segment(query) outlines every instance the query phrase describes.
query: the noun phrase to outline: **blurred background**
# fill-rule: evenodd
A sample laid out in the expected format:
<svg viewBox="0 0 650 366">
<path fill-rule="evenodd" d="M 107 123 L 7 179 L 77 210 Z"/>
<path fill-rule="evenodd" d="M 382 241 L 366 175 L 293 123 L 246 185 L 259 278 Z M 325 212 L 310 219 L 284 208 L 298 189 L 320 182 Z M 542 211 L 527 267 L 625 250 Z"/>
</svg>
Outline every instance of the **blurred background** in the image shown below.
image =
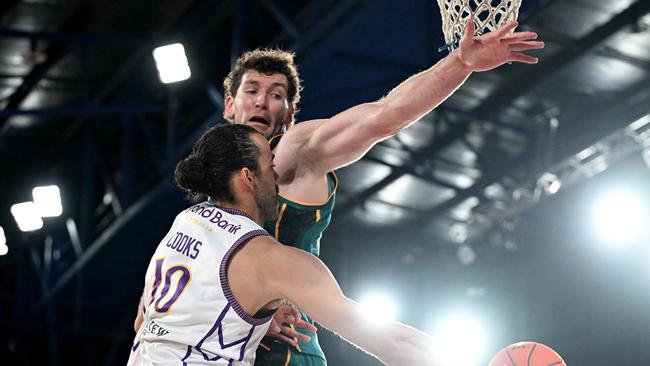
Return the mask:
<svg viewBox="0 0 650 366">
<path fill-rule="evenodd" d="M 435 335 L 454 364 L 486 365 L 493 354 L 510 343 L 527 339 L 545 343 L 558 351 L 569 365 L 650 365 L 650 167 L 650 0 L 523 0 L 519 29 L 536 31 L 546 43 L 538 65 L 505 65 L 494 71 L 473 75 L 447 102 L 407 130 L 377 145 L 360 162 L 338 171 L 340 181 L 333 221 L 321 242 L 322 255 L 348 296 L 364 303 L 377 319 L 393 317 Z M 4 365 L 125 365 L 134 334 L 132 326 L 149 258 L 178 211 L 190 205 L 172 182 L 173 167 L 206 128 L 222 121 L 222 80 L 240 52 L 262 46 L 275 46 L 295 51 L 305 85 L 297 121 L 329 117 L 350 106 L 380 98 L 407 77 L 428 67 L 447 54 L 436 50 L 444 44 L 438 6 L 434 0 L 391 1 L 387 0 L 170 0 L 148 1 L 100 0 L 3 0 L 0 4 L 0 260 L 0 361 Z M 379 364 L 322 328 L 319 335 L 330 365 L 375 365 Z M 152 51 L 157 47 L 181 42 L 187 59 L 175 84 L 158 73 Z"/>
</svg>

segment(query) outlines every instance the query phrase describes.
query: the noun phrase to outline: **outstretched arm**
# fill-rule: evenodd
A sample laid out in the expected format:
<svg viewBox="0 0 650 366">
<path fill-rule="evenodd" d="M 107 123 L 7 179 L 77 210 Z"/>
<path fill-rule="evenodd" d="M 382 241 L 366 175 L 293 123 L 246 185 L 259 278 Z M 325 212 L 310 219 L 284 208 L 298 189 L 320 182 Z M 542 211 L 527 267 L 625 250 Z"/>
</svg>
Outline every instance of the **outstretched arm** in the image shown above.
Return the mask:
<svg viewBox="0 0 650 366">
<path fill-rule="evenodd" d="M 429 336 L 415 329 L 396 322 L 378 325 L 368 321 L 359 304 L 345 297 L 342 293 L 336 281 L 327 268 L 318 258 L 301 250 L 281 245 L 269 239 L 255 248 L 259 261 L 256 265 L 258 277 L 261 281 L 262 291 L 268 299 L 286 298 L 295 303 L 321 325 L 336 333 L 358 347 L 374 356 L 387 365 L 438 365 L 433 354 L 433 341 Z"/>
<path fill-rule="evenodd" d="M 320 120 L 302 123 L 289 130 L 287 137 L 296 134 L 294 149 L 299 150 L 290 152 L 290 156 L 308 156 L 308 168 L 321 173 L 330 171 L 358 160 L 377 142 L 395 134 L 435 108 L 452 94 L 468 77 L 474 71 L 483 71 L 495 68 L 507 62 L 537 63 L 537 59 L 521 52 L 544 47 L 543 42 L 533 41 L 538 35 L 533 32 L 523 32 L 509 33 L 517 26 L 517 22 L 508 23 L 498 30 L 479 37 L 473 37 L 474 23 L 469 21 L 458 49 L 430 68 L 409 78 L 394 89 L 384 98 L 376 102 L 363 104 L 350 108 L 327 120 Z"/>
</svg>

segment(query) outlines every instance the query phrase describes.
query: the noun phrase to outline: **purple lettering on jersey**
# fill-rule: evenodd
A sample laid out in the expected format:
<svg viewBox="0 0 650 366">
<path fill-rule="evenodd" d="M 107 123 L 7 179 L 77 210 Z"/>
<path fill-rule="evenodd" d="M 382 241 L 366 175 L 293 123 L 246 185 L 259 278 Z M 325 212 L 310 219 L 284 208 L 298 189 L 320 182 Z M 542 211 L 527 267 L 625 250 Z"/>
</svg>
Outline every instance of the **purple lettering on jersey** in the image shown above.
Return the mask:
<svg viewBox="0 0 650 366">
<path fill-rule="evenodd" d="M 200 241 L 196 241 L 193 250 L 195 252 L 188 256 L 192 259 L 195 259 L 198 255 L 200 250 L 199 247 L 202 246 L 202 242 Z"/>
<path fill-rule="evenodd" d="M 196 259 L 199 254 L 202 243 L 196 239 L 189 236 L 181 232 L 176 232 L 175 236 L 169 240 L 166 246 L 192 259 Z M 191 249 L 194 251 L 190 254 Z"/>
<path fill-rule="evenodd" d="M 185 246 L 189 239 L 189 236 L 185 234 L 183 234 L 183 235 L 177 246 L 174 248 L 172 249 L 176 249 L 177 252 L 181 253 L 183 249 L 184 244 Z"/>
<path fill-rule="evenodd" d="M 236 233 L 241 227 L 241 225 L 235 225 L 229 222 L 223 218 L 223 214 L 219 211 L 216 211 L 215 215 L 210 220 L 210 222 L 214 223 L 219 227 L 227 231 L 232 234 L 236 234 Z"/>
<path fill-rule="evenodd" d="M 180 240 L 184 236 L 182 235 L 185 235 L 180 232 L 176 232 L 175 236 L 169 240 L 169 242 L 165 245 L 168 247 L 173 248 L 171 249 L 176 249 Z"/>
<path fill-rule="evenodd" d="M 205 207 L 200 205 L 200 204 L 189 208 L 184 212 L 189 212 L 194 213 L 202 217 L 208 219 L 212 223 L 216 224 L 220 228 L 226 231 L 231 234 L 236 234 L 239 229 L 241 229 L 241 225 L 236 225 L 227 221 L 223 216 L 221 209 L 214 207 Z M 239 215 L 246 217 L 250 217 L 244 213 L 237 210 L 230 210 L 224 209 L 226 211 L 232 214 Z M 229 212 L 234 211 L 234 213 Z"/>
<path fill-rule="evenodd" d="M 189 252 L 190 246 L 192 246 L 196 240 L 188 236 L 187 238 L 189 238 L 183 243 L 185 244 L 181 249 L 179 246 L 179 252 L 181 252 L 188 257 L 190 257 L 190 253 Z"/>
<path fill-rule="evenodd" d="M 200 215 L 205 218 L 211 217 L 214 210 L 216 209 L 212 208 L 207 208 L 203 210 L 202 211 Z"/>
</svg>

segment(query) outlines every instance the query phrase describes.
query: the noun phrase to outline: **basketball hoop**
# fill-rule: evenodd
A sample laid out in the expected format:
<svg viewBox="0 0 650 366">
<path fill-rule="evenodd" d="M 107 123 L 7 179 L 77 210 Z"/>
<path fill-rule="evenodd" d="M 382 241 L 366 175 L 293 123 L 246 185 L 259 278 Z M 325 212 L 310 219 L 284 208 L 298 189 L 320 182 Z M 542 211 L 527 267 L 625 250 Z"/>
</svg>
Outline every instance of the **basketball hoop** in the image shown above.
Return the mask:
<svg viewBox="0 0 650 366">
<path fill-rule="evenodd" d="M 471 17 L 474 21 L 476 25 L 475 35 L 481 35 L 495 30 L 507 23 L 517 19 L 520 6 L 522 0 L 437 0 L 441 12 L 443 29 L 446 45 L 439 50 L 447 48 L 450 52 L 457 48 L 459 42 L 464 33 L 467 20 Z"/>
</svg>

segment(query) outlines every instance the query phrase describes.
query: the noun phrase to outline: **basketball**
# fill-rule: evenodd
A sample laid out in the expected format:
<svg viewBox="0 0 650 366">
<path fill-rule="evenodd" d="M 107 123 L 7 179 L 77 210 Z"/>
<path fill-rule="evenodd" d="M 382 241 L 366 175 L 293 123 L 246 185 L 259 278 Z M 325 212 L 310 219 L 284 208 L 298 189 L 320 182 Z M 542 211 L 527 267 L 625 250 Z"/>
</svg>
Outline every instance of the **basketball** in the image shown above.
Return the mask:
<svg viewBox="0 0 650 366">
<path fill-rule="evenodd" d="M 559 354 L 549 347 L 543 344 L 535 342 L 519 342 L 510 345 L 499 351 L 490 361 L 489 366 L 567 366 Z"/>
</svg>

